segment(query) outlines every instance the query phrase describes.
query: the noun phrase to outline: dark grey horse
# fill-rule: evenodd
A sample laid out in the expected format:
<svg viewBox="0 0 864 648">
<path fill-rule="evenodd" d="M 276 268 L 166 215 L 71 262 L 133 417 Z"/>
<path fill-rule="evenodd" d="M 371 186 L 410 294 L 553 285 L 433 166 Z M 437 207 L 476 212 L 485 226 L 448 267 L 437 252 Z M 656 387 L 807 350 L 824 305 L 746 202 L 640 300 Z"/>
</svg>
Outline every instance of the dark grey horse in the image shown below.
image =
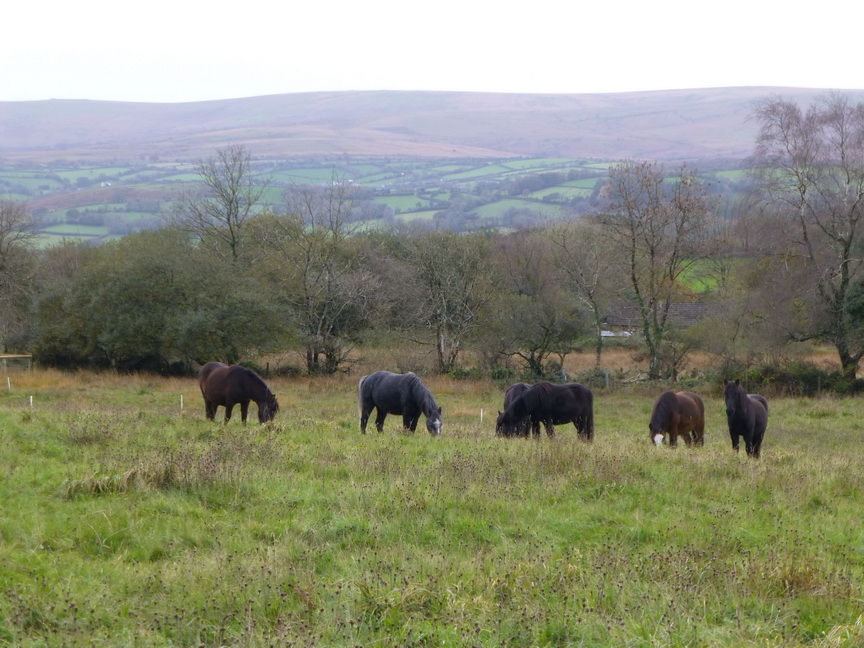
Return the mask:
<svg viewBox="0 0 864 648">
<path fill-rule="evenodd" d="M 760 395 L 748 394 L 740 384 L 738 380 L 732 382 L 724 380 L 724 390 L 726 406 L 727 419 L 732 445 L 735 450 L 739 450 L 739 437 L 744 437 L 747 455 L 754 458 L 759 458 L 762 443 L 767 426 L 768 412 L 768 405 L 766 399 Z"/>
<path fill-rule="evenodd" d="M 360 379 L 358 386 L 358 405 L 360 412 L 360 432 L 365 434 L 368 419 L 373 409 L 377 409 L 375 424 L 378 431 L 383 431 L 383 424 L 387 414 L 403 415 L 403 426 L 406 430 L 415 431 L 421 412 L 426 418 L 426 425 L 429 432 L 434 435 L 440 435 L 442 424 L 442 409 L 437 404 L 431 392 L 414 373 L 396 374 L 385 371 L 378 371 Z"/>
</svg>

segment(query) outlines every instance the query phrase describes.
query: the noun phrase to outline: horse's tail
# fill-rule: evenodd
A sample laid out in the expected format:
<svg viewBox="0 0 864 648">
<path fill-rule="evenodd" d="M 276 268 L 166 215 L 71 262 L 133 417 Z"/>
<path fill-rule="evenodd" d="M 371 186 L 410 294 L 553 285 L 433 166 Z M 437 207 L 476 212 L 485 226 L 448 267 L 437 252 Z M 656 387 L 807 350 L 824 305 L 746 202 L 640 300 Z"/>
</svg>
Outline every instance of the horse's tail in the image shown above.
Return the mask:
<svg viewBox="0 0 864 648">
<path fill-rule="evenodd" d="M 585 419 L 585 438 L 588 442 L 593 441 L 594 433 L 594 396 L 592 391 L 588 388 L 583 386 L 585 399 L 587 406 L 587 413 Z"/>
<path fill-rule="evenodd" d="M 362 376 L 358 383 L 358 400 L 357 404 L 358 412 L 358 417 L 362 417 L 362 403 L 363 399 L 362 392 L 362 387 L 365 380 L 368 376 Z"/>
</svg>

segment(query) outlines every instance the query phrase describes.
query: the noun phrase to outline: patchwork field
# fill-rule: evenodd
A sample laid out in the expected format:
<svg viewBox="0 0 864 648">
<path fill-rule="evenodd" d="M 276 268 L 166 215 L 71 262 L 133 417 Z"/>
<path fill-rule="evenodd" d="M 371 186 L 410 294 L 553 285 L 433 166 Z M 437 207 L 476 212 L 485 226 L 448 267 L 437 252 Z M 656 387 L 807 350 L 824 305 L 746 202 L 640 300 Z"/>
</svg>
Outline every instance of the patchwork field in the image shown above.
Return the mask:
<svg viewBox="0 0 864 648">
<path fill-rule="evenodd" d="M 283 408 L 270 426 L 207 423 L 196 383 L 189 379 L 15 370 L 0 393 L 0 472 L 0 644 L 20 646 L 432 646 L 860 646 L 864 641 L 864 532 L 859 519 L 864 506 L 864 406 L 859 399 L 774 399 L 761 461 L 731 452 L 718 387 L 703 389 L 709 419 L 704 448 L 652 448 L 646 429 L 652 402 L 662 387 L 624 387 L 596 393 L 596 441 L 590 445 L 577 441 L 572 427 L 559 427 L 556 439 L 508 440 L 494 438 L 494 418 L 504 387 L 490 382 L 430 378 L 427 382 L 445 411 L 442 437 L 401 433 L 398 418 L 389 417 L 383 433 L 358 434 L 355 376 L 269 380 Z"/>
</svg>

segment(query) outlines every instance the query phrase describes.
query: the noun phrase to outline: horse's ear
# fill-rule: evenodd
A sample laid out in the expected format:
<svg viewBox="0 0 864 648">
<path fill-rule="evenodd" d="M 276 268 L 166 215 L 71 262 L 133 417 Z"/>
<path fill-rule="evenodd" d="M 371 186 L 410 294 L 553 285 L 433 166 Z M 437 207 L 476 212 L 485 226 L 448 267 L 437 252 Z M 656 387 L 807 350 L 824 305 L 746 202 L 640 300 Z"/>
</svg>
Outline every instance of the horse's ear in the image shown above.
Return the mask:
<svg viewBox="0 0 864 648">
<path fill-rule="evenodd" d="M 442 413 L 442 408 L 440 405 L 438 408 L 438 414 L 441 415 Z"/>
<path fill-rule="evenodd" d="M 735 385 L 738 386 L 740 386 L 740 380 L 738 379 L 735 380 Z"/>
<path fill-rule="evenodd" d="M 724 386 L 728 385 L 729 382 L 727 378 L 726 380 L 724 377 Z"/>
</svg>

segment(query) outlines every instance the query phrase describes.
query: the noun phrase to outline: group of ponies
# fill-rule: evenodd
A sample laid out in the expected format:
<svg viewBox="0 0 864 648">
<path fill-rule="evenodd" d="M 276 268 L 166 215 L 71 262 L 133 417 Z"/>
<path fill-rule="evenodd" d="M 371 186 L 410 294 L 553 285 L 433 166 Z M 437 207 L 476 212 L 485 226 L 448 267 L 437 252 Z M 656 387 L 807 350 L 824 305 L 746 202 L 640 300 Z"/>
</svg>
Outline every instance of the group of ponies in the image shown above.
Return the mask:
<svg viewBox="0 0 864 648">
<path fill-rule="evenodd" d="M 498 411 L 495 434 L 504 437 L 539 437 L 541 423 L 550 437 L 554 437 L 554 426 L 572 423 L 582 441 L 591 442 L 594 437 L 594 397 L 590 389 L 578 383 L 554 384 L 544 381 L 532 385 L 522 382 L 511 385 L 504 393 L 504 411 Z M 415 432 L 421 413 L 426 419 L 426 427 L 430 434 L 440 436 L 442 428 L 442 409 L 421 379 L 413 373 L 397 374 L 386 371 L 378 371 L 361 378 L 358 384 L 358 405 L 361 433 L 365 434 L 369 416 L 376 409 L 375 427 L 380 433 L 388 414 L 402 416 L 403 429 Z M 242 423 L 246 423 L 249 404 L 253 401 L 257 404 L 259 423 L 272 421 L 279 409 L 278 400 L 259 376 L 249 368 L 210 361 L 199 370 L 198 381 L 204 400 L 207 419 L 214 420 L 218 406 L 225 407 L 225 422 L 229 421 L 234 405 L 240 405 Z M 662 393 L 653 405 L 649 427 L 650 438 L 659 447 L 668 436 L 668 445 L 675 447 L 680 436 L 688 446 L 704 444 L 705 410 L 702 399 L 694 392 L 669 390 Z M 768 405 L 765 398 L 756 394 L 748 394 L 738 381 L 724 380 L 724 394 L 728 426 L 733 448 L 737 451 L 742 437 L 748 456 L 758 458 L 767 425 Z"/>
<path fill-rule="evenodd" d="M 703 402 L 697 394 L 687 391 L 676 392 L 670 390 L 662 393 L 653 406 L 649 426 L 649 435 L 656 445 L 661 445 L 667 436 L 669 445 L 675 448 L 679 436 L 684 440 L 687 446 L 695 445 L 700 446 L 704 444 L 705 410 Z M 767 427 L 768 407 L 766 399 L 759 394 L 748 394 L 738 380 L 732 381 L 724 380 L 724 396 L 726 407 L 727 422 L 733 449 L 739 451 L 740 438 L 744 438 L 747 455 L 754 458 L 759 458 L 763 439 Z"/>
</svg>

